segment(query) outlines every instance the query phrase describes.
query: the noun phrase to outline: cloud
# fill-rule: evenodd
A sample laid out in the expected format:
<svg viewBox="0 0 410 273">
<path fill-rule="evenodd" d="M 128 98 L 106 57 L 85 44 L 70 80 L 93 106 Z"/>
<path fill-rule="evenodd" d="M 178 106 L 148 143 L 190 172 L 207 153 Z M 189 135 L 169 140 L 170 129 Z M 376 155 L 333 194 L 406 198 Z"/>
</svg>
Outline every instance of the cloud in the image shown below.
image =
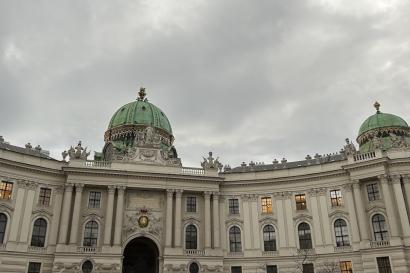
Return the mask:
<svg viewBox="0 0 410 273">
<path fill-rule="evenodd" d="M 93 150 L 102 150 L 103 134 L 111 116 L 120 106 L 135 99 L 140 85 L 147 87 L 148 99 L 163 110 L 171 121 L 176 139 L 176 146 L 185 165 L 198 165 L 201 158 L 211 149 L 223 162 L 234 166 L 251 160 L 270 162 L 275 158 L 302 159 L 307 154 L 336 152 L 341 148 L 345 137 L 355 138 L 361 122 L 375 110 L 371 106 L 376 99 L 381 102 L 383 111 L 395 113 L 410 121 L 410 105 L 404 103 L 409 89 L 410 41 L 409 19 L 410 5 L 407 1 L 329 1 L 325 0 L 287 1 L 190 1 L 186 4 L 175 1 L 119 1 L 115 3 L 98 1 L 38 1 L 30 3 L 17 1 L 0 3 L 0 134 L 13 144 L 22 145 L 29 141 L 50 150 L 59 159 L 61 151 L 81 140 Z"/>
</svg>

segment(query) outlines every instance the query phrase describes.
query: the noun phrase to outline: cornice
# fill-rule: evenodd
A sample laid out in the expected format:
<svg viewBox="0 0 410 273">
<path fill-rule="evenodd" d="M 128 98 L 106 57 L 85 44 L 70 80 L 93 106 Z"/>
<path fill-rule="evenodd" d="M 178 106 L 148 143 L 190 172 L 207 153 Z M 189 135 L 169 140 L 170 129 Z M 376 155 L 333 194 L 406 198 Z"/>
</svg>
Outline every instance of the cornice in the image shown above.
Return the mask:
<svg viewBox="0 0 410 273">
<path fill-rule="evenodd" d="M 32 165 L 30 164 L 13 161 L 2 158 L 0 158 L 0 166 L 3 165 L 16 169 L 20 169 L 25 170 L 30 172 L 41 173 L 45 173 L 50 175 L 59 176 L 64 176 L 63 167 L 64 169 L 63 162 L 62 165 L 62 169 L 56 170 L 58 169 L 47 168 L 42 166 Z"/>
<path fill-rule="evenodd" d="M 156 173 L 144 172 L 138 172 L 121 170 L 105 169 L 91 169 L 71 167 L 63 167 L 64 173 L 68 175 L 71 174 L 79 174 L 87 176 L 106 176 L 110 177 L 115 176 L 121 176 L 129 178 L 131 177 L 137 179 L 146 180 L 150 180 L 181 181 L 189 181 L 212 182 L 218 184 L 222 182 L 225 178 L 220 177 L 202 176 L 186 175 L 178 174 Z"/>
<path fill-rule="evenodd" d="M 345 165 L 342 166 L 342 169 L 345 170 L 351 171 L 352 170 L 358 170 L 367 168 L 378 165 L 389 163 L 390 159 L 387 157 L 381 157 L 383 158 L 379 158 L 371 160 L 358 162 L 353 163 Z"/>
</svg>

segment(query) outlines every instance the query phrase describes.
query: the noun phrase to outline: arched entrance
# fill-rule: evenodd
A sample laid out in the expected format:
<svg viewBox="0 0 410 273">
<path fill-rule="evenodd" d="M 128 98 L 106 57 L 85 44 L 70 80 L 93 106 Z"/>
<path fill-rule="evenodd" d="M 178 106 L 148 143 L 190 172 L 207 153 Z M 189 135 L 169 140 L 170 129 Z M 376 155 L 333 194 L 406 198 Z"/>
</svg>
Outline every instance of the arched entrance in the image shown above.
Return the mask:
<svg viewBox="0 0 410 273">
<path fill-rule="evenodd" d="M 159 253 L 157 245 L 150 239 L 145 237 L 138 237 L 129 242 L 125 248 L 123 254 L 123 273 L 159 273 Z"/>
</svg>

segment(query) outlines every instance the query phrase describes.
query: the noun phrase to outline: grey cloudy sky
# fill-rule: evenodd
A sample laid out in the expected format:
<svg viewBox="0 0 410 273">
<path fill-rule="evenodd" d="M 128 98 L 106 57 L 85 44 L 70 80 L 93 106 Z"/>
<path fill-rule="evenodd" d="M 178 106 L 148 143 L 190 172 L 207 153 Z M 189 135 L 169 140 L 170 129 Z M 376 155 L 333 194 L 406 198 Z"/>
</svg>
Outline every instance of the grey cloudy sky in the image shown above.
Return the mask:
<svg viewBox="0 0 410 273">
<path fill-rule="evenodd" d="M 61 159 L 61 151 L 81 140 L 93 150 L 102 150 L 103 134 L 111 116 L 120 106 L 135 99 L 140 85 L 146 86 L 149 100 L 161 108 L 170 119 L 176 139 L 175 145 L 185 165 L 198 165 L 202 157 L 210 150 L 220 157 L 223 163 L 235 166 L 244 161 L 262 161 L 269 163 L 275 158 L 302 159 L 308 154 L 337 152 L 342 146 L 346 137 L 355 138 L 361 122 L 375 111 L 371 105 L 378 99 L 382 105 L 381 110 L 399 115 L 410 122 L 410 73 L 410 2 L 406 0 L 265 0 L 257 1 L 229 0 L 217 1 L 201 0 L 179 1 L 83 1 L 6 1 L 0 1 L 0 135 L 13 144 L 22 146 L 29 141 L 51 151 L 54 157 Z"/>
</svg>

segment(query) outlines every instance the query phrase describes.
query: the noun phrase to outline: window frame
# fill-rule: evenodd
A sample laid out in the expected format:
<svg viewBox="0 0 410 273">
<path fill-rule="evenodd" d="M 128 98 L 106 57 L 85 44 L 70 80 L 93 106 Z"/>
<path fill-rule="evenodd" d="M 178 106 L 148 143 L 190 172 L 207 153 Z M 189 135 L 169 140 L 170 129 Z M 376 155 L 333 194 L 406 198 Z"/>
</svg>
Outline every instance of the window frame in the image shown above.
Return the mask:
<svg viewBox="0 0 410 273">
<path fill-rule="evenodd" d="M 340 273 L 353 273 L 353 265 L 352 261 L 340 261 L 339 264 L 340 269 Z M 349 269 L 347 265 L 346 265 L 347 263 L 350 264 L 350 268 Z M 343 269 L 343 265 L 345 265 L 344 267 Z"/>
<path fill-rule="evenodd" d="M 29 261 L 27 267 L 27 272 L 30 273 L 41 273 L 42 267 L 42 263 L 37 261 Z M 32 271 L 31 267 L 30 269 L 31 265 L 36 266 L 38 265 L 39 266 L 38 270 L 34 271 Z"/>
<path fill-rule="evenodd" d="M 32 227 L 30 246 L 37 247 L 46 247 L 46 243 L 48 227 L 48 221 L 43 217 L 39 217 L 34 220 Z M 37 225 L 36 227 L 36 223 L 40 222 L 46 224 L 44 225 Z"/>
<path fill-rule="evenodd" d="M 231 271 L 230 269 L 231 273 L 242 273 L 242 266 L 231 266 Z"/>
<path fill-rule="evenodd" d="M 386 217 L 383 214 L 377 213 L 373 215 L 372 214 L 371 221 L 372 225 L 373 235 L 375 241 L 389 241 L 389 233 L 387 225 Z M 373 220 L 377 217 L 382 217 L 382 222 L 380 218 L 377 221 Z M 379 230 L 376 230 L 375 225 L 376 224 L 377 224 L 377 229 Z"/>
<path fill-rule="evenodd" d="M 232 215 L 238 215 L 240 214 L 239 205 L 239 199 L 237 198 L 229 198 L 228 201 L 228 206 L 229 214 Z"/>
<path fill-rule="evenodd" d="M 389 256 L 383 256 L 379 257 L 376 257 L 376 263 L 377 265 L 378 273 L 392 273 L 392 269 L 391 265 L 390 258 Z M 381 264 L 381 260 L 383 259 L 385 263 L 387 261 L 388 266 L 387 268 L 386 264 Z"/>
<path fill-rule="evenodd" d="M 266 273 L 278 273 L 278 266 L 276 265 L 268 265 L 267 263 L 266 268 Z M 274 270 L 272 271 L 269 270 L 269 268 L 274 268 Z"/>
<path fill-rule="evenodd" d="M 371 183 L 367 183 L 366 186 L 366 192 L 369 203 L 370 202 L 376 201 L 381 199 L 380 192 L 379 184 L 377 182 L 373 182 Z M 371 190 L 369 193 L 369 188 L 371 188 Z"/>
<path fill-rule="evenodd" d="M 348 225 L 346 220 L 342 218 L 339 218 L 335 220 L 333 224 L 335 240 L 336 244 L 337 247 L 348 246 L 350 246 L 350 241 Z M 341 223 L 343 223 L 346 225 L 341 225 Z M 339 235 L 338 233 L 339 231 Z"/>
<path fill-rule="evenodd" d="M 100 209 L 101 207 L 102 193 L 101 191 L 97 191 L 91 190 L 90 192 L 89 190 L 88 201 L 88 208 L 93 209 Z M 99 199 L 96 198 L 96 194 L 99 194 Z M 95 205 L 98 203 L 98 206 Z"/>
<path fill-rule="evenodd" d="M 268 196 L 265 196 L 261 197 L 261 212 L 264 214 L 272 214 L 273 212 L 272 197 Z"/>
<path fill-rule="evenodd" d="M 296 194 L 295 197 L 296 210 L 298 211 L 305 210 L 307 209 L 307 205 L 306 194 Z"/>
<path fill-rule="evenodd" d="M 50 206 L 51 202 L 52 190 L 51 188 L 44 187 L 40 187 L 39 195 L 38 200 L 38 204 L 42 206 Z M 43 193 L 48 193 L 48 195 L 46 194 Z"/>
<path fill-rule="evenodd" d="M 312 249 L 313 247 L 312 233 L 310 225 L 306 222 L 302 222 L 298 224 L 298 227 L 297 231 L 298 233 L 299 249 Z M 303 225 L 305 225 L 309 228 L 307 229 L 303 229 L 303 231 L 300 227 Z M 306 236 L 306 238 L 302 237 L 300 236 Z M 304 232 L 303 233 L 303 234 L 300 233 Z"/>
<path fill-rule="evenodd" d="M 191 213 L 196 213 L 197 211 L 197 197 L 195 196 L 187 196 L 186 199 L 186 212 Z"/>
<path fill-rule="evenodd" d="M 99 234 L 100 230 L 100 223 L 95 220 L 87 220 L 85 224 L 83 230 L 83 239 L 82 246 L 87 247 L 98 247 Z M 92 223 L 91 224 L 95 223 L 96 224 L 96 228 L 95 226 L 87 227 L 88 224 Z M 90 229 L 89 234 L 87 234 L 87 229 Z M 86 235 L 89 235 L 89 237 L 86 237 Z M 95 237 L 92 236 L 95 235 Z M 95 243 L 95 244 L 92 243 L 96 242 Z M 96 233 L 95 231 L 96 229 Z"/>
<path fill-rule="evenodd" d="M 5 181 L 4 180 L 0 181 L 0 200 L 11 200 L 12 198 L 13 190 L 14 186 L 14 182 L 9 181 Z"/>
<path fill-rule="evenodd" d="M 236 252 L 234 253 L 242 252 L 242 241 L 241 234 L 242 232 L 240 227 L 236 225 L 232 225 L 234 226 L 229 227 L 228 231 L 229 249 L 230 252 Z M 231 230 L 235 230 L 235 232 L 232 232 L 231 234 Z M 230 240 L 233 238 L 234 238 L 234 240 Z"/>
<path fill-rule="evenodd" d="M 3 220 L 0 218 L 0 228 L 3 226 L 1 224 L 4 223 L 4 230 L 0 229 L 0 246 L 1 245 L 5 243 L 7 228 L 8 220 L 8 215 L 5 213 L 1 212 L 0 215 L 0 217 L 2 216 L 4 216 L 4 220 Z"/>
<path fill-rule="evenodd" d="M 198 249 L 198 229 L 196 225 L 192 224 L 188 224 L 185 228 L 185 249 L 195 250 Z M 193 230 L 188 231 L 188 228 L 192 228 L 190 227 L 192 227 L 195 229 Z M 189 238 L 193 240 L 186 240 L 188 239 L 188 235 L 190 235 L 190 237 Z M 189 241 L 189 245 L 188 243 Z"/>
<path fill-rule="evenodd" d="M 276 231 L 275 227 L 271 224 L 266 224 L 265 226 L 264 224 L 262 231 L 263 243 L 264 251 L 277 251 L 276 242 Z M 272 228 L 272 230 L 264 230 L 268 228 Z"/>
<path fill-rule="evenodd" d="M 314 273 L 314 264 L 312 263 L 305 263 L 303 264 L 302 265 L 302 272 L 305 273 Z M 310 269 L 311 266 L 311 270 L 309 270 L 305 269 L 306 268 L 309 267 L 309 269 Z"/>
<path fill-rule="evenodd" d="M 331 206 L 334 207 L 342 206 L 344 205 L 342 193 L 340 189 L 332 189 L 334 190 L 330 190 L 330 196 Z"/>
</svg>

